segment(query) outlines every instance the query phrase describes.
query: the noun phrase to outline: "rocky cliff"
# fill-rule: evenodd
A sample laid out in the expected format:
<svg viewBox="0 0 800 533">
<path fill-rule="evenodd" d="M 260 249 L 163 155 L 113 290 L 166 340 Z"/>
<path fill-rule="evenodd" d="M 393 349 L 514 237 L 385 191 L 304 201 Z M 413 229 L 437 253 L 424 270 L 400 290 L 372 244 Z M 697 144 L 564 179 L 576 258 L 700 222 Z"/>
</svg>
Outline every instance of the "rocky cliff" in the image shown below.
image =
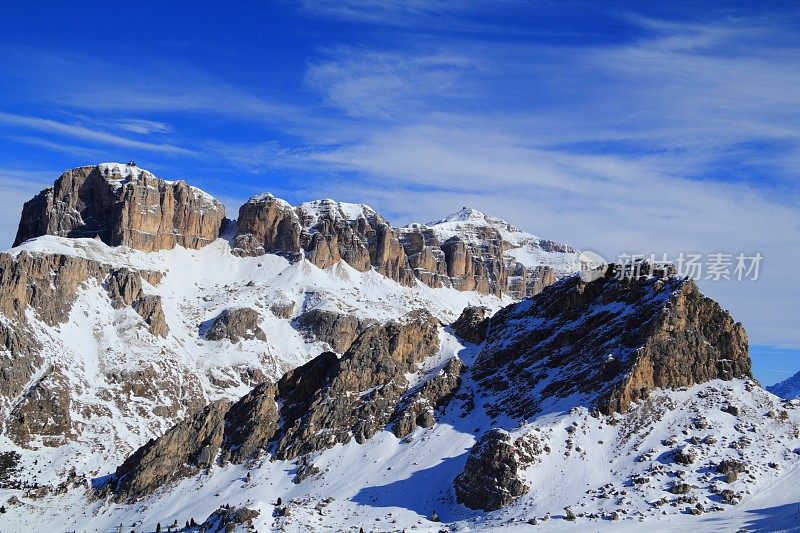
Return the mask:
<svg viewBox="0 0 800 533">
<path fill-rule="evenodd" d="M 43 235 L 98 238 L 112 246 L 122 245 L 145 251 L 169 249 L 179 245 L 189 248 L 200 248 L 218 237 L 224 218 L 224 208 L 217 200 L 183 181 L 172 182 L 160 179 L 152 174 L 133 165 L 102 164 L 75 168 L 64 172 L 52 186 L 44 190 L 24 205 L 17 235 L 14 242 L 15 246 L 29 239 Z"/>
<path fill-rule="evenodd" d="M 745 329 L 714 301 L 702 295 L 693 281 L 685 279 L 648 277 L 618 279 L 611 266 L 604 277 L 586 284 L 577 275 L 553 285 L 537 296 L 506 308 L 489 319 L 487 340 L 473 368 L 473 376 L 491 399 L 488 410 L 494 417 L 502 413 L 522 419 L 558 406 L 563 399 L 595 407 L 606 413 L 626 411 L 632 403 L 644 399 L 654 388 L 679 388 L 716 379 L 752 377 Z"/>
<path fill-rule="evenodd" d="M 236 235 L 233 242 L 234 252 L 241 255 L 280 254 L 294 260 L 302 256 L 323 269 L 342 259 L 360 272 L 374 267 L 377 271 L 405 285 L 412 285 L 415 279 L 432 287 L 450 287 L 463 291 L 473 291 L 500 296 L 506 294 L 519 298 L 536 294 L 560 276 L 568 275 L 577 269 L 577 250 L 564 244 L 540 239 L 520 231 L 500 219 L 466 208 L 446 218 L 428 225 L 413 224 L 402 228 L 395 228 L 368 206 L 342 203 L 326 200 L 305 203 L 295 207 L 269 194 L 254 196 L 240 208 Z"/>
<path fill-rule="evenodd" d="M 40 332 L 42 327 L 58 328 L 67 322 L 80 292 L 92 284 L 99 289 L 110 306 L 120 310 L 131 309 L 141 317 L 140 325 L 153 335 L 166 336 L 168 330 L 159 296 L 144 293 L 143 279 L 156 284 L 162 279 L 159 272 L 116 267 L 95 260 L 69 255 L 23 251 L 19 253 L 0 253 L 0 345 L 9 355 L 0 372 L 0 406 L 4 406 L 3 417 L 10 438 L 23 445 L 40 436 L 46 446 L 57 446 L 74 438 L 80 431 L 71 421 L 71 414 L 77 410 L 72 400 L 79 394 L 62 366 L 65 362 L 52 352 L 52 344 L 45 347 L 40 339 L 50 340 Z M 161 397 L 173 391 L 175 401 L 184 398 L 190 387 L 167 386 L 168 376 L 157 377 L 149 368 L 137 378 L 133 373 L 125 376 L 120 386 L 134 390 L 141 396 Z M 162 407 L 162 411 L 177 415 L 181 410 L 176 403 L 172 408 Z M 111 383 L 122 377 L 109 373 L 107 378 Z M 93 408 L 84 404 L 87 413 Z"/>
<path fill-rule="evenodd" d="M 243 255 L 259 255 L 265 253 L 276 253 L 295 259 L 301 255 L 320 268 L 326 268 L 342 260 L 359 271 L 365 271 L 374 267 L 378 272 L 404 285 L 411 285 L 414 279 L 395 230 L 378 214 L 366 205 L 345 204 L 327 200 L 305 203 L 294 208 L 284 201 L 267 194 L 253 197 L 240 208 L 236 235 L 233 242 L 234 252 Z"/>
<path fill-rule="evenodd" d="M 106 487 L 122 500 L 141 497 L 170 481 L 191 475 L 211 465 L 220 452 L 223 461 L 242 462 L 270 449 L 277 459 L 291 459 L 353 440 L 362 443 L 392 422 L 398 435 L 408 434 L 418 424 L 428 427 L 435 422 L 434 409 L 447 403 L 457 388 L 459 375 L 463 364 L 457 359 L 451 361 L 440 371 L 412 388 L 407 376 L 418 372 L 418 366 L 438 350 L 438 323 L 428 312 L 418 311 L 386 324 L 374 324 L 364 330 L 341 358 L 330 352 L 324 353 L 302 366 L 288 372 L 275 384 L 266 383 L 257 387 L 234 404 L 217 402 L 172 428 L 162 437 L 146 444 L 124 462 L 117 470 L 111 484 Z"/>
</svg>

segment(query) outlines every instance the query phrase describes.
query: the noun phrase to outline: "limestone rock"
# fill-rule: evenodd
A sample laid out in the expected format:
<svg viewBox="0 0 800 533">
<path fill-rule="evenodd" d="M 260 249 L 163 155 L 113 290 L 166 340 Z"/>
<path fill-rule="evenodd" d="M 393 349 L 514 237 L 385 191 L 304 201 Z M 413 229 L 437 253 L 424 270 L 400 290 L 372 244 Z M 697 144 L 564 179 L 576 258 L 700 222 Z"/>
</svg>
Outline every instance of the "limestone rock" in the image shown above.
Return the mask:
<svg viewBox="0 0 800 533">
<path fill-rule="evenodd" d="M 484 340 L 488 323 L 487 319 L 490 312 L 489 308 L 478 306 L 466 306 L 456 321 L 451 324 L 454 333 L 460 338 L 469 342 L 478 344 Z"/>
<path fill-rule="evenodd" d="M 558 282 L 532 298 L 502 310 L 492 317 L 489 337 L 473 368 L 473 375 L 489 398 L 486 404 L 491 417 L 503 412 L 516 418 L 527 418 L 567 400 L 595 406 L 605 413 L 626 411 L 631 403 L 643 399 L 655 388 L 678 388 L 717 379 L 752 377 L 746 332 L 717 303 L 702 295 L 692 280 L 672 278 L 665 280 L 654 278 L 618 279 L 610 267 L 605 277 L 586 284 L 576 276 Z"/>
<path fill-rule="evenodd" d="M 287 459 L 347 442 L 352 438 L 361 443 L 386 425 L 409 383 L 404 374 L 415 370 L 415 365 L 438 350 L 438 322 L 426 311 L 415 311 L 400 320 L 383 325 L 372 325 L 362 333 L 339 360 L 332 354 L 323 354 L 304 366 L 287 373 L 278 383 L 283 405 L 281 412 L 283 432 L 276 446 L 276 457 Z"/>
<path fill-rule="evenodd" d="M 254 256 L 266 253 L 273 253 L 286 256 L 293 260 L 300 256 L 301 249 L 300 242 L 301 226 L 297 215 L 289 204 L 270 195 L 262 195 L 252 198 L 240 207 L 237 222 L 236 234 L 232 243 L 234 254 L 245 256 Z"/>
<path fill-rule="evenodd" d="M 95 279 L 99 283 L 108 276 L 109 268 L 96 261 L 57 254 L 33 253 L 24 251 L 15 255 L 4 253 L 0 254 L 0 311 L 7 320 L 0 321 L 0 346 L 9 352 L 9 356 L 0 369 L 0 396 L 7 399 L 15 398 L 22 393 L 42 364 L 41 347 L 27 324 L 26 311 L 31 310 L 36 317 L 49 325 L 55 325 L 66 321 L 77 293 L 78 288 L 90 279 Z"/>
<path fill-rule="evenodd" d="M 198 413 L 179 423 L 166 432 L 162 437 L 152 440 L 139 449 L 117 468 L 111 481 L 110 488 L 114 491 L 117 501 L 130 501 L 151 493 L 158 488 L 183 477 L 191 476 L 213 464 L 222 443 L 225 428 L 224 417 L 230 406 L 230 402 L 221 400 L 212 403 Z"/>
<path fill-rule="evenodd" d="M 60 368 L 56 367 L 50 369 L 28 389 L 22 398 L 12 411 L 6 423 L 7 434 L 17 443 L 23 446 L 27 445 L 32 438 L 41 437 L 42 444 L 53 447 L 64 444 L 72 430 L 71 403 L 69 381 Z"/>
<path fill-rule="evenodd" d="M 413 284 L 414 278 L 395 230 L 376 212 L 364 205 L 342 204 L 329 200 L 310 202 L 294 207 L 271 195 L 260 195 L 252 198 L 240 208 L 237 230 L 233 243 L 233 252 L 240 255 L 259 255 L 265 253 L 278 253 L 292 260 L 304 257 L 320 268 L 327 268 L 342 260 L 357 270 L 364 271 L 374 268 L 380 273 L 405 285 Z"/>
<path fill-rule="evenodd" d="M 257 311 L 251 308 L 243 307 L 223 310 L 214 320 L 206 333 L 206 338 L 214 341 L 226 339 L 233 343 L 237 343 L 241 340 L 251 340 L 255 339 L 266 341 L 266 335 L 260 327 L 261 317 Z"/>
<path fill-rule="evenodd" d="M 215 240 L 218 236 L 224 220 L 224 207 L 215 199 L 182 181 L 171 182 L 160 179 L 146 171 L 134 166 L 115 164 L 104 164 L 77 168 L 64 172 L 53 185 L 25 203 L 14 245 L 42 235 L 53 235 L 67 237 L 95 237 L 112 246 L 122 245 L 145 251 L 153 251 L 172 248 L 177 245 L 197 249 Z"/>
<path fill-rule="evenodd" d="M 498 295 L 509 294 L 519 298 L 536 294 L 556 280 L 556 271 L 545 262 L 549 260 L 567 265 L 577 264 L 577 250 L 561 243 L 543 240 L 522 232 L 501 220 L 471 210 L 453 215 L 429 226 L 416 224 L 401 228 L 393 228 L 387 221 L 368 206 L 324 200 L 305 203 L 295 207 L 269 194 L 262 194 L 252 198 L 240 208 L 232 252 L 238 255 L 280 254 L 293 261 L 305 258 L 322 269 L 343 261 L 360 272 L 374 268 L 377 272 L 410 287 L 418 280 L 432 287 L 448 287 Z M 541 256 L 543 263 L 527 266 L 506 253 L 513 249 L 523 250 L 526 257 Z M 564 266 L 562 274 L 574 272 L 574 267 Z"/>
<path fill-rule="evenodd" d="M 211 466 L 218 454 L 223 461 L 242 462 L 256 456 L 268 446 L 279 459 L 290 459 L 355 439 L 359 444 L 386 426 L 408 386 L 406 373 L 416 370 L 416 365 L 438 350 L 438 323 L 427 311 L 416 311 L 400 320 L 368 327 L 340 359 L 332 352 L 324 353 L 302 366 L 286 373 L 277 384 L 263 383 L 235 403 L 217 401 L 170 429 L 160 438 L 152 440 L 129 457 L 116 471 L 108 488 L 118 501 L 134 499 L 151 493 L 161 486 Z M 448 376 L 432 382 L 423 394 L 434 402 L 448 396 L 460 367 L 460 361 L 454 360 L 442 375 Z"/>
<path fill-rule="evenodd" d="M 494 429 L 485 434 L 471 449 L 463 472 L 456 477 L 454 484 L 458 501 L 471 509 L 479 509 L 490 511 L 499 509 L 530 490 L 529 486 L 523 481 L 520 470 L 532 462 L 533 457 L 525 448 L 518 446 L 509 433 L 500 429 Z"/>
<path fill-rule="evenodd" d="M 236 402 L 225 415 L 225 437 L 223 459 L 239 463 L 251 457 L 273 437 L 278 428 L 279 415 L 276 401 L 277 385 L 270 383 L 265 383 L 256 387 L 249 393 Z"/>
<path fill-rule="evenodd" d="M 37 371 L 42 365 L 43 361 L 40 354 L 41 346 L 27 326 L 23 323 L 9 324 L 0 321 L 0 347 L 7 352 L 6 359 L 0 367 L 0 398 L 14 398 L 21 394 L 26 386 Z"/>
<path fill-rule="evenodd" d="M 119 309 L 131 304 L 142 295 L 142 287 L 141 278 L 139 274 L 127 268 L 113 270 L 107 284 L 109 295 L 115 308 Z"/>
<path fill-rule="evenodd" d="M 244 526 L 249 530 L 252 523 L 260 514 L 257 510 L 241 507 L 236 508 L 232 507 L 228 504 L 221 507 L 212 513 L 198 528 L 201 531 L 212 533 L 219 532 L 230 532 L 240 530 L 237 526 Z"/>
<path fill-rule="evenodd" d="M 156 336 L 166 337 L 169 331 L 162 305 L 161 297 L 157 295 L 142 295 L 131 305 L 143 319 L 148 326 L 149 332 Z"/>
<path fill-rule="evenodd" d="M 295 321 L 295 326 L 310 339 L 328 344 L 332 350 L 338 353 L 344 353 L 351 345 L 358 335 L 368 324 L 360 320 L 356 317 L 335 311 L 323 309 L 313 309 L 299 315 Z"/>
<path fill-rule="evenodd" d="M 460 359 L 454 358 L 449 360 L 439 372 L 421 385 L 418 390 L 407 393 L 406 397 L 396 409 L 392 417 L 394 434 L 400 439 L 410 433 L 417 427 L 431 427 L 436 421 L 435 410 L 448 404 L 460 386 L 462 372 L 464 365 Z"/>
<path fill-rule="evenodd" d="M 276 301 L 271 303 L 269 307 L 270 310 L 273 315 L 278 318 L 288 319 L 291 318 L 294 313 L 295 307 L 295 303 L 287 300 L 288 301 Z"/>
</svg>

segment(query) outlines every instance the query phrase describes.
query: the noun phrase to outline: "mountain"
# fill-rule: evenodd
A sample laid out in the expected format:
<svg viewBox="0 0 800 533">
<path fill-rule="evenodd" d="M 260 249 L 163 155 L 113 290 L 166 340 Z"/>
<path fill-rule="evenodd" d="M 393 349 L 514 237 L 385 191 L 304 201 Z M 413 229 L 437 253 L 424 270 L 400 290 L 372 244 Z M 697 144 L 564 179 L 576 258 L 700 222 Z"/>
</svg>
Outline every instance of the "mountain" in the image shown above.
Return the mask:
<svg viewBox="0 0 800 533">
<path fill-rule="evenodd" d="M 800 372 L 776 384 L 767 387 L 767 390 L 780 397 L 789 400 L 800 397 Z"/>
<path fill-rule="evenodd" d="M 579 251 L 565 244 L 540 239 L 520 231 L 499 219 L 472 210 L 463 210 L 431 225 L 414 224 L 396 229 L 367 205 L 336 202 L 329 199 L 304 203 L 295 207 L 269 194 L 253 196 L 240 209 L 233 245 L 235 255 L 256 256 L 273 252 L 293 260 L 302 257 L 320 268 L 326 268 L 342 260 L 360 272 L 372 269 L 406 286 L 414 286 L 417 280 L 433 288 L 448 287 L 501 296 L 523 297 L 535 294 L 559 277 L 575 272 L 578 268 Z M 463 217 L 466 211 L 473 213 L 474 217 Z"/>
<path fill-rule="evenodd" d="M 185 183 L 162 180 L 135 165 L 107 164 L 70 170 L 24 206 L 16 246 L 0 255 L 0 337 L 5 355 L 0 373 L 0 530 L 155 531 L 157 524 L 195 531 L 269 530 L 532 529 L 654 528 L 789 529 L 798 523 L 793 505 L 800 497 L 800 415 L 797 402 L 780 400 L 753 381 L 745 329 L 691 281 L 644 269 L 633 279 L 612 266 L 588 283 L 576 275 L 578 251 L 572 247 L 528 234 L 495 217 L 466 208 L 433 223 L 395 227 L 368 206 L 323 199 L 294 206 L 267 193 L 250 198 L 231 222 L 216 199 Z"/>
</svg>

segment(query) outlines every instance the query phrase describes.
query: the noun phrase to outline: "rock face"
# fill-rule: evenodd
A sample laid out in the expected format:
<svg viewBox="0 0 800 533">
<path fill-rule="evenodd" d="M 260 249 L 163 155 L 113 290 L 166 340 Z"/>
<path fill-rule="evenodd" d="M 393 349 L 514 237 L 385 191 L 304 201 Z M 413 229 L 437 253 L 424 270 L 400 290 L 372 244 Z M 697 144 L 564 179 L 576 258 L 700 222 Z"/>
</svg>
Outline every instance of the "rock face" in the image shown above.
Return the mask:
<svg viewBox="0 0 800 533">
<path fill-rule="evenodd" d="M 393 425 L 392 430 L 397 437 L 403 437 L 414 431 L 418 427 L 430 428 L 436 423 L 435 408 L 447 405 L 459 388 L 461 381 L 461 373 L 464 368 L 463 362 L 457 358 L 453 358 L 433 377 L 424 383 L 415 391 L 411 391 L 406 395 L 406 399 L 398 405 L 392 417 Z"/>
<path fill-rule="evenodd" d="M 502 412 L 522 419 L 556 407 L 563 400 L 595 406 L 605 413 L 626 411 L 631 403 L 643 399 L 655 388 L 677 388 L 716 379 L 752 377 L 746 332 L 717 303 L 703 295 L 691 280 L 671 278 L 664 280 L 652 277 L 617 279 L 611 266 L 605 276 L 587 284 L 576 276 L 554 284 L 537 296 L 502 310 L 493 317 L 487 341 L 473 368 L 473 375 L 490 398 L 488 410 L 492 417 Z"/>
<path fill-rule="evenodd" d="M 129 305 L 141 315 L 152 335 L 165 336 L 168 331 L 159 296 L 144 294 L 143 279 L 152 284 L 160 282 L 160 273 L 113 268 L 97 261 L 69 255 L 23 251 L 17 254 L 0 253 L 0 313 L 4 315 L 0 321 L 0 346 L 9 353 L 0 371 L 0 405 L 15 406 L 3 413 L 9 436 L 17 443 L 24 446 L 39 438 L 43 444 L 57 446 L 77 436 L 79 428 L 71 423 L 71 414 L 77 410 L 73 396 L 74 386 L 58 363 L 46 370 L 42 349 L 29 323 L 29 313 L 49 327 L 67 322 L 79 290 L 90 284 L 104 287 L 113 307 L 121 309 Z M 119 385 L 125 392 L 144 397 L 154 397 L 169 393 L 172 399 L 184 398 L 193 385 L 188 380 L 179 386 L 157 378 L 152 368 L 135 375 L 117 376 L 112 373 L 106 376 L 110 385 Z M 176 401 L 170 408 L 176 416 L 182 405 Z M 42 376 L 33 381 L 38 372 Z"/>
<path fill-rule="evenodd" d="M 142 295 L 133 302 L 132 306 L 143 319 L 148 326 L 148 330 L 154 335 L 162 337 L 166 337 L 169 331 L 162 305 L 161 297 L 157 295 Z"/>
<path fill-rule="evenodd" d="M 454 485 L 458 501 L 470 508 L 491 511 L 499 509 L 530 490 L 521 477 L 521 470 L 532 462 L 539 451 L 538 442 L 530 440 L 530 437 L 521 438 L 515 441 L 509 433 L 503 430 L 495 429 L 485 434 L 471 449 L 463 472 L 456 477 Z"/>
<path fill-rule="evenodd" d="M 135 166 L 115 164 L 104 164 L 76 168 L 63 173 L 53 185 L 25 203 L 14 245 L 42 235 L 53 235 L 67 237 L 95 237 L 112 246 L 122 245 L 145 251 L 171 249 L 177 245 L 197 249 L 213 241 L 218 237 L 224 218 L 224 207 L 212 197 L 182 181 L 172 182 L 159 179 L 150 173 Z"/>
<path fill-rule="evenodd" d="M 50 369 L 33 385 L 28 389 L 23 397 L 11 412 L 6 424 L 7 434 L 17 443 L 27 444 L 34 436 L 40 436 L 42 444 L 53 447 L 63 444 L 67 441 L 72 432 L 71 403 L 69 386 L 68 381 L 60 368 L 55 367 Z"/>
<path fill-rule="evenodd" d="M 313 309 L 299 315 L 295 322 L 296 327 L 312 340 L 327 343 L 336 353 L 344 353 L 352 344 L 358 335 L 368 324 L 363 322 L 356 317 L 335 311 L 322 309 Z"/>
<path fill-rule="evenodd" d="M 276 253 L 295 259 L 303 256 L 319 268 L 326 268 L 342 260 L 357 270 L 365 271 L 374 267 L 376 271 L 404 285 L 412 285 L 414 280 L 395 231 L 381 216 L 366 205 L 342 204 L 329 200 L 304 203 L 295 208 L 271 195 L 261 195 L 252 198 L 240 208 L 237 230 L 233 244 L 235 253 L 242 255 L 259 255 L 265 253 Z"/>
<path fill-rule="evenodd" d="M 303 367 L 287 373 L 278 384 L 284 407 L 281 412 L 283 433 L 277 441 L 276 456 L 288 459 L 355 439 L 359 444 L 385 426 L 409 384 L 404 374 L 415 371 L 416 365 L 438 350 L 438 323 L 429 313 L 421 311 L 410 314 L 400 321 L 368 327 L 340 359 L 324 354 Z M 308 388 L 302 387 L 303 383 L 314 385 Z"/>
<path fill-rule="evenodd" d="M 458 290 L 471 290 L 500 296 L 506 294 L 518 298 L 534 295 L 556 281 L 557 275 L 566 276 L 577 270 L 578 251 L 567 245 L 553 241 L 544 240 L 523 232 L 502 220 L 467 207 L 443 219 L 426 225 L 414 224 L 398 229 L 410 265 L 418 279 L 431 287 L 452 287 Z"/>
<path fill-rule="evenodd" d="M 238 463 L 242 462 L 255 454 L 274 436 L 278 429 L 279 415 L 278 407 L 276 400 L 278 389 L 276 385 L 271 383 L 265 383 L 256 387 L 234 404 L 225 416 L 225 449 L 223 453 L 223 460 Z"/>
<path fill-rule="evenodd" d="M 261 317 L 257 311 L 251 308 L 242 307 L 240 308 L 226 309 L 219 314 L 214 320 L 206 334 L 206 338 L 210 340 L 219 340 L 226 339 L 233 343 L 237 343 L 241 340 L 249 340 L 258 339 L 264 341 L 267 339 L 266 335 L 260 327 Z"/>
<path fill-rule="evenodd" d="M 457 320 L 451 324 L 454 333 L 460 338 L 469 342 L 478 344 L 484 340 L 488 323 L 487 319 L 490 311 L 487 307 L 467 306 L 462 312 Z"/>
<path fill-rule="evenodd" d="M 225 427 L 224 416 L 230 406 L 230 402 L 218 401 L 210 404 L 200 412 L 176 425 L 159 438 L 151 441 L 139 449 L 117 468 L 112 481 L 113 485 L 108 485 L 114 492 L 119 500 L 131 500 L 150 493 L 173 480 L 193 474 L 212 465 L 222 442 Z"/>
<path fill-rule="evenodd" d="M 372 325 L 365 329 L 340 359 L 332 352 L 324 353 L 302 366 L 288 372 L 275 384 L 263 383 L 235 403 L 214 402 L 200 412 L 170 429 L 165 435 L 141 448 L 120 466 L 108 486 L 118 500 L 131 500 L 150 493 L 166 483 L 191 475 L 209 466 L 218 455 L 222 461 L 243 462 L 269 449 L 278 459 L 291 459 L 355 439 L 360 444 L 392 422 L 410 432 L 417 424 L 427 427 L 433 423 L 433 408 L 446 404 L 457 388 L 463 363 L 457 359 L 450 360 L 440 371 L 410 391 L 406 374 L 417 371 L 417 365 L 438 350 L 438 323 L 427 311 L 416 311 L 395 322 Z"/>
<path fill-rule="evenodd" d="M 373 268 L 378 272 L 405 285 L 413 285 L 416 279 L 432 287 L 450 287 L 464 291 L 470 290 L 497 295 L 509 294 L 515 297 L 534 295 L 556 280 L 556 268 L 560 268 L 559 275 L 566 275 L 577 270 L 577 250 L 561 243 L 543 240 L 520 231 L 499 219 L 466 209 L 430 225 L 415 224 L 402 228 L 395 228 L 368 206 L 342 203 L 326 200 L 305 203 L 295 207 L 269 194 L 252 197 L 240 210 L 233 252 L 239 255 L 281 254 L 292 260 L 304 257 L 320 268 L 325 268 L 342 260 L 361 272 Z M 526 263 L 516 259 L 514 253 L 525 258 Z"/>
</svg>

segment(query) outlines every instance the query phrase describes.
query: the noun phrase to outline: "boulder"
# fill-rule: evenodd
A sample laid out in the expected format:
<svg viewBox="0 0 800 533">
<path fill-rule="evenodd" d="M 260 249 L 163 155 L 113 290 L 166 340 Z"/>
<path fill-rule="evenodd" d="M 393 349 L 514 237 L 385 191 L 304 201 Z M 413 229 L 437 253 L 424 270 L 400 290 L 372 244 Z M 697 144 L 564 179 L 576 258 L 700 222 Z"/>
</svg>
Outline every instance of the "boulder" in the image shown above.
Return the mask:
<svg viewBox="0 0 800 533">
<path fill-rule="evenodd" d="M 468 342 L 478 344 L 484 340 L 488 323 L 488 319 L 490 312 L 488 308 L 480 306 L 466 306 L 456 321 L 451 324 L 454 333 L 460 338 Z"/>
<path fill-rule="evenodd" d="M 214 320 L 206 333 L 206 339 L 216 341 L 226 339 L 235 344 L 241 340 L 251 340 L 255 339 L 266 341 L 266 335 L 260 327 L 261 317 L 257 311 L 251 308 L 243 307 L 239 308 L 232 308 L 223 310 Z"/>
<path fill-rule="evenodd" d="M 510 503 L 520 496 L 528 492 L 530 488 L 522 479 L 522 470 L 535 459 L 529 451 L 519 446 L 508 432 L 500 429 L 494 429 L 483 435 L 470 451 L 463 471 L 455 478 L 454 485 L 458 501 L 471 509 L 480 509 L 486 511 L 496 510 Z"/>
</svg>

